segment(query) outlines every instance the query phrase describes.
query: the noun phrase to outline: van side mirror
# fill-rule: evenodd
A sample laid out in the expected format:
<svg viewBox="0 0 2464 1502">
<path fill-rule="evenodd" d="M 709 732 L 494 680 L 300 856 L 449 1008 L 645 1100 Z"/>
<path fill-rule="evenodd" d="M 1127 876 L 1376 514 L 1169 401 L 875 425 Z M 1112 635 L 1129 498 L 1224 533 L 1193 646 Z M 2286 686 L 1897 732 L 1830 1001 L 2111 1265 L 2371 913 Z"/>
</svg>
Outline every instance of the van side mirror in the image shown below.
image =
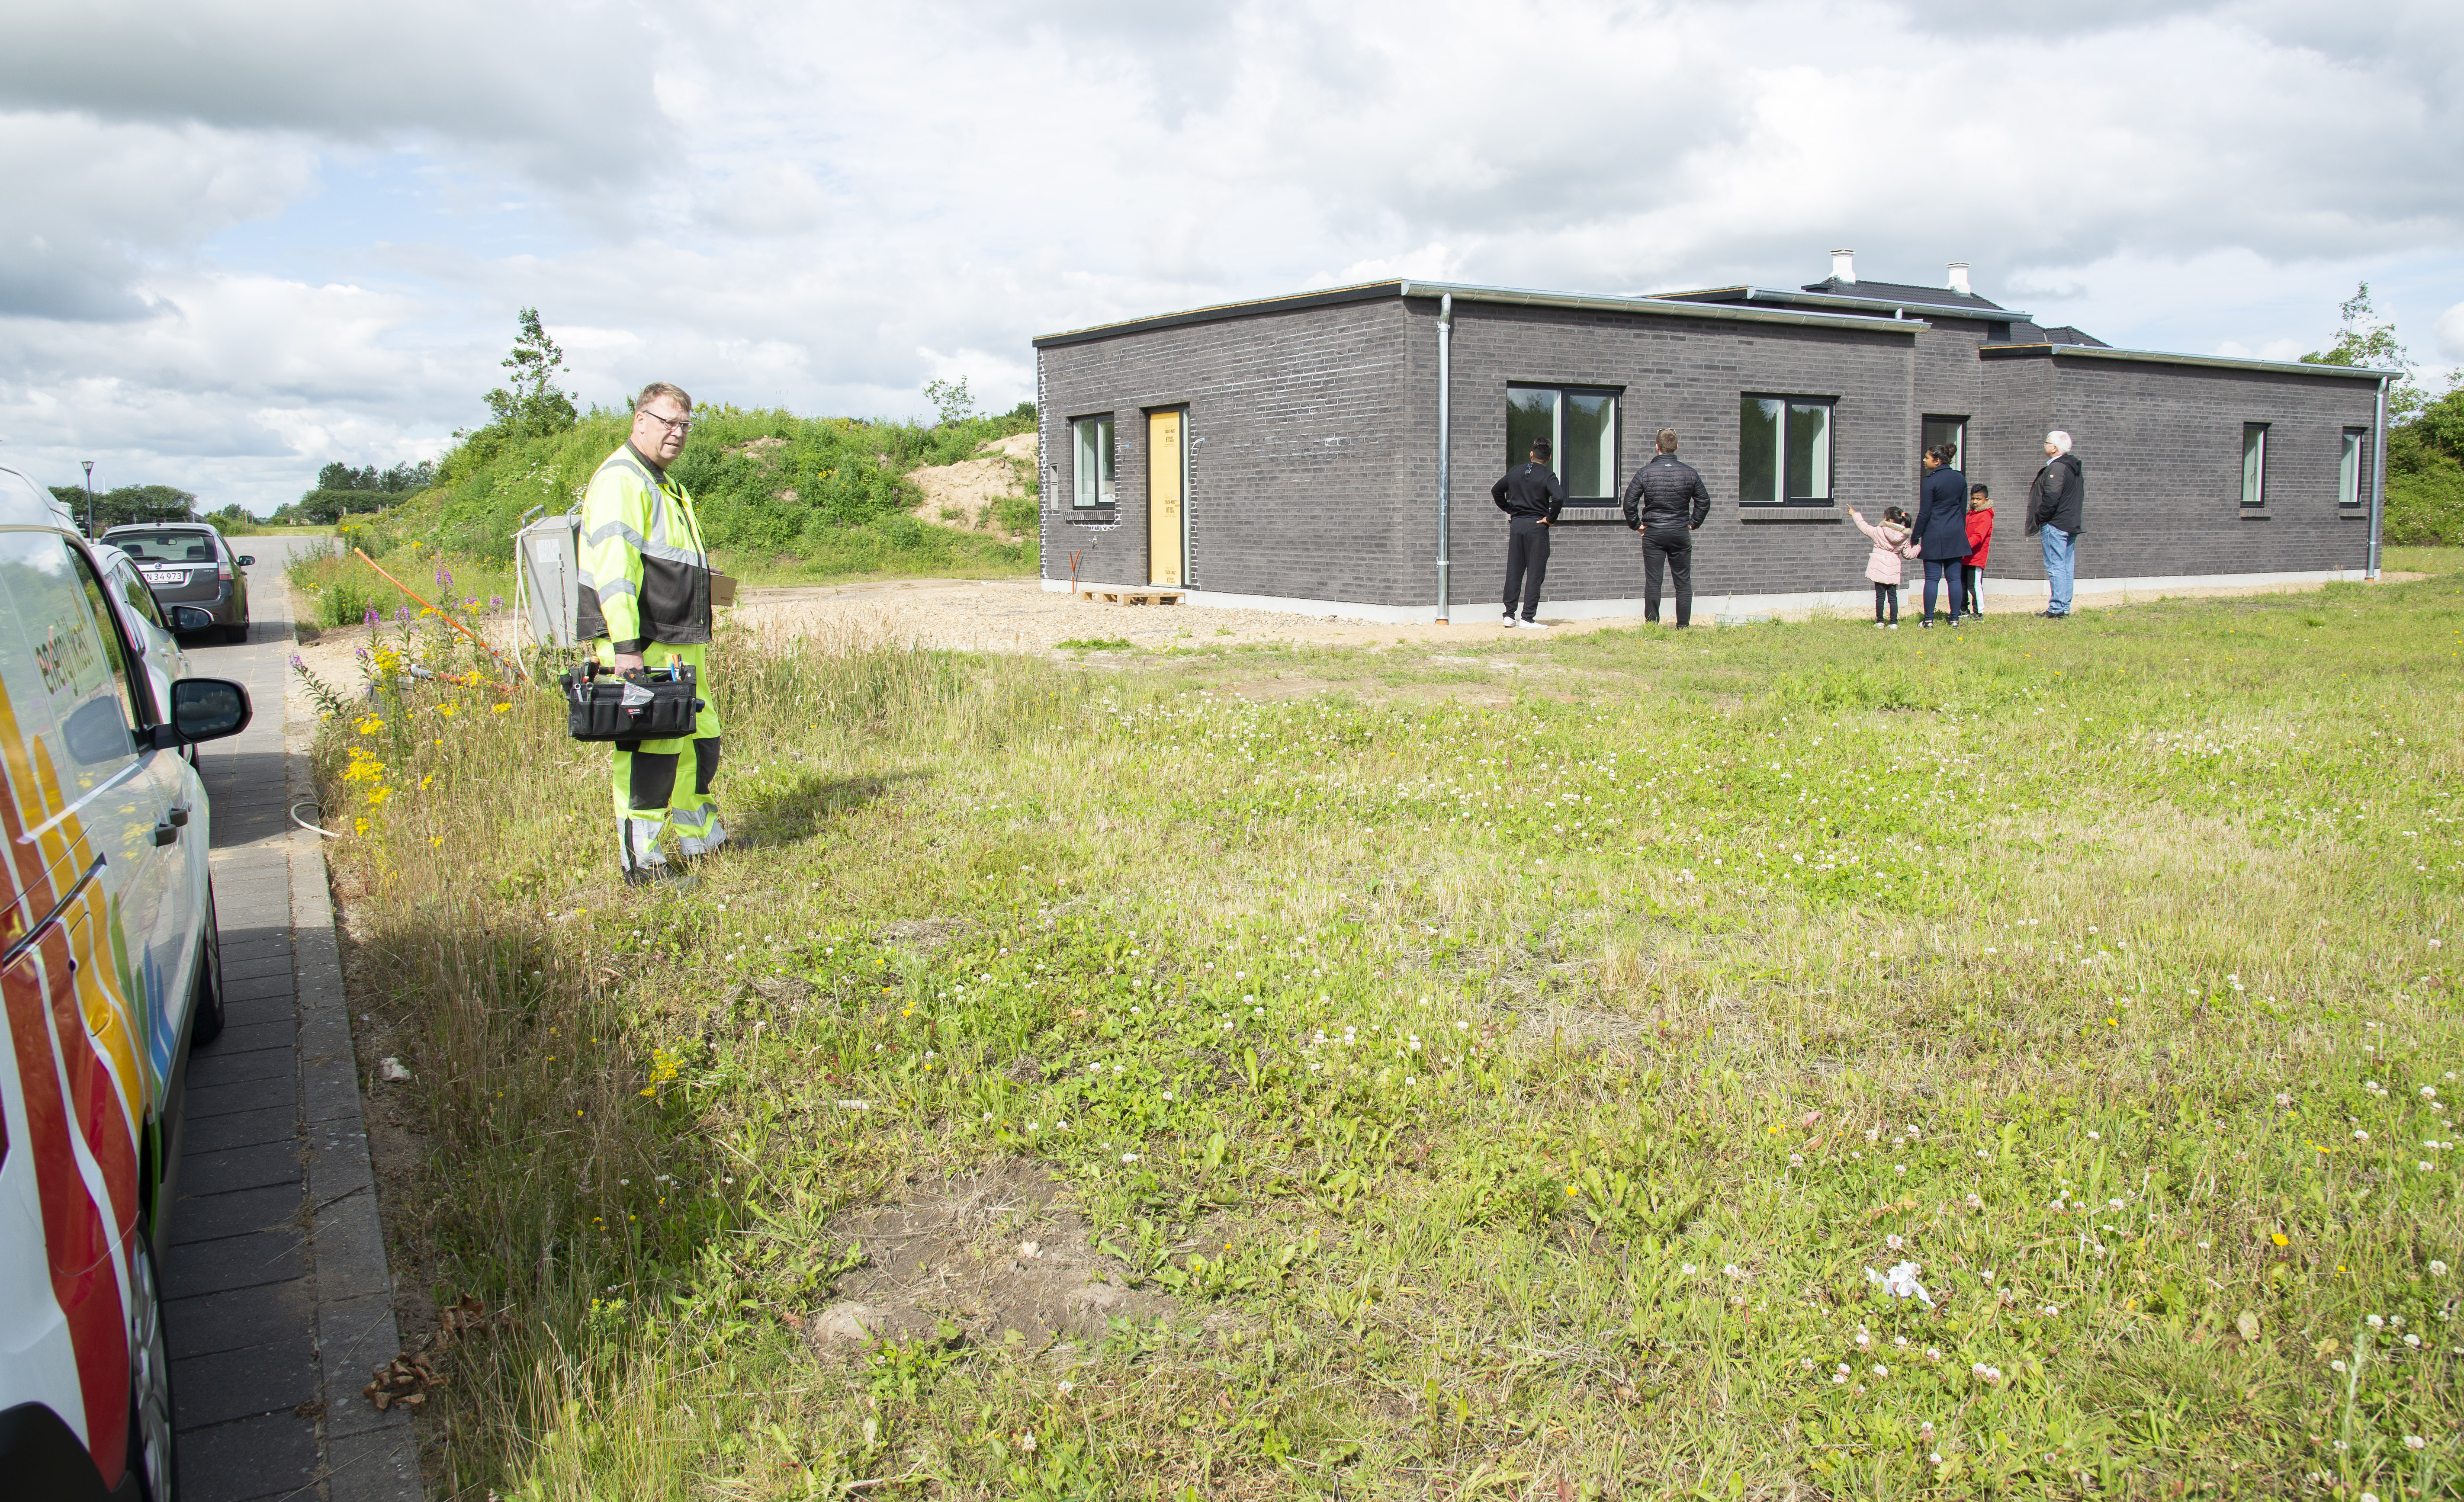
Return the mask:
<svg viewBox="0 0 2464 1502">
<path fill-rule="evenodd" d="M 249 567 L 253 566 L 255 560 L 253 555 L 240 555 L 237 559 L 237 563 L 242 567 Z"/>
<path fill-rule="evenodd" d="M 171 723 L 154 727 L 154 744 L 162 749 L 234 736 L 251 724 L 253 707 L 244 685 L 226 679 L 195 677 L 176 680 L 171 685 Z"/>
</svg>

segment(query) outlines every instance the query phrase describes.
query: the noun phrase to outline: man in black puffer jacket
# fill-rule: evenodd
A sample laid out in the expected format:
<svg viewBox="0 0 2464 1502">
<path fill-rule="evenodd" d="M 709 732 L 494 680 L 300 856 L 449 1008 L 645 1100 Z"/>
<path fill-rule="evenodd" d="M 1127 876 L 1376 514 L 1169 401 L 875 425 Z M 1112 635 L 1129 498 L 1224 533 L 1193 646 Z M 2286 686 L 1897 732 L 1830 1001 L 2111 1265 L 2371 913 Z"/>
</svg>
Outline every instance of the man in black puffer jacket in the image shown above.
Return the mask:
<svg viewBox="0 0 2464 1502">
<path fill-rule="evenodd" d="M 1641 533 L 1645 566 L 1644 596 L 1647 622 L 1657 624 L 1660 619 L 1663 560 L 1674 582 L 1677 628 L 1688 628 L 1692 602 L 1690 534 L 1706 520 L 1711 498 L 1696 469 L 1675 457 L 1679 440 L 1674 429 L 1663 429 L 1658 433 L 1656 456 L 1635 473 L 1622 493 L 1621 503 L 1629 528 Z"/>
<path fill-rule="evenodd" d="M 2044 451 L 2048 459 L 2032 483 L 2024 519 L 2026 533 L 2041 536 L 2049 590 L 2049 605 L 2041 614 L 2043 618 L 2065 619 L 2073 607 L 2078 536 L 2083 532 L 2083 475 L 2080 462 L 2072 453 L 2073 439 L 2066 431 L 2055 431 L 2047 434 Z"/>
</svg>

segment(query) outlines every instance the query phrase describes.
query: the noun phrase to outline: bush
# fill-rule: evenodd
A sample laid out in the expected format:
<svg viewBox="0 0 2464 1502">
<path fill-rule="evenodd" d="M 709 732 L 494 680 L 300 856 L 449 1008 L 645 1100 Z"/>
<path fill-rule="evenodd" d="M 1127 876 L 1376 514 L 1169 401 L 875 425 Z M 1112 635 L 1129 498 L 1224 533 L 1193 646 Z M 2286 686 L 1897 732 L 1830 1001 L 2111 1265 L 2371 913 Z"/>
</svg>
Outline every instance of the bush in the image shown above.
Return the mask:
<svg viewBox="0 0 2464 1502">
<path fill-rule="evenodd" d="M 2441 457 L 2413 473 L 2389 473 L 2383 519 L 2383 541 L 2393 545 L 2432 545 L 2464 543 L 2464 466 Z"/>
</svg>

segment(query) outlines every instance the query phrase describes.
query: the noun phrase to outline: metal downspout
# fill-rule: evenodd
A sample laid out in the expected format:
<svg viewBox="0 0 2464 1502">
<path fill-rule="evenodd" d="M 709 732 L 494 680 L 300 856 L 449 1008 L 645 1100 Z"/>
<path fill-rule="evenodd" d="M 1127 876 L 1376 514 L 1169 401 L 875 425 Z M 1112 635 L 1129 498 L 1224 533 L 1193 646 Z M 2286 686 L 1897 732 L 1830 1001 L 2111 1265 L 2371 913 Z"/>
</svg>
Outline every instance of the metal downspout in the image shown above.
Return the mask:
<svg viewBox="0 0 2464 1502">
<path fill-rule="evenodd" d="M 2387 442 L 2387 409 L 2389 377 L 2382 376 L 2379 384 L 2375 423 L 2376 455 L 2372 470 L 2372 491 L 2367 561 L 2365 578 L 2372 583 L 2380 580 L 2382 562 L 2382 535 Z"/>
<path fill-rule="evenodd" d="M 1437 549 L 1437 622 L 1450 624 L 1450 343 L 1452 314 L 1452 294 L 1441 295 L 1438 325 L 1439 341 Z"/>
</svg>

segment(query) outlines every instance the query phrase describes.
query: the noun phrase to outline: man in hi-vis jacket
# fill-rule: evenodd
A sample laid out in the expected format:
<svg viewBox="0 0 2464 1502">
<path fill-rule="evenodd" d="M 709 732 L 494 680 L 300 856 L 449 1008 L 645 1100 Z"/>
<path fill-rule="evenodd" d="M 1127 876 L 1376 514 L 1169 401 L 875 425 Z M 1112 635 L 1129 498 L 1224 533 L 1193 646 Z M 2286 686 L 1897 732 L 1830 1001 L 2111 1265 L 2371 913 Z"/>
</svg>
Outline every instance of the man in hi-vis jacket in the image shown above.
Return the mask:
<svg viewBox="0 0 2464 1502">
<path fill-rule="evenodd" d="M 711 704 L 706 656 L 713 618 L 710 563 L 689 495 L 665 473 L 683 448 L 692 425 L 690 396 L 672 384 L 652 383 L 636 399 L 629 438 L 593 475 L 583 502 L 580 531 L 578 635 L 594 640 L 598 661 L 622 672 L 679 663 L 693 667 L 703 702 L 691 737 L 614 742 L 613 787 L 621 868 L 627 884 L 646 885 L 672 874 L 659 839 L 671 826 L 679 836 L 679 854 L 688 859 L 713 853 L 728 840 L 711 790 L 720 761 L 721 723 Z M 680 785 L 680 762 L 691 752 L 690 782 Z"/>
</svg>

